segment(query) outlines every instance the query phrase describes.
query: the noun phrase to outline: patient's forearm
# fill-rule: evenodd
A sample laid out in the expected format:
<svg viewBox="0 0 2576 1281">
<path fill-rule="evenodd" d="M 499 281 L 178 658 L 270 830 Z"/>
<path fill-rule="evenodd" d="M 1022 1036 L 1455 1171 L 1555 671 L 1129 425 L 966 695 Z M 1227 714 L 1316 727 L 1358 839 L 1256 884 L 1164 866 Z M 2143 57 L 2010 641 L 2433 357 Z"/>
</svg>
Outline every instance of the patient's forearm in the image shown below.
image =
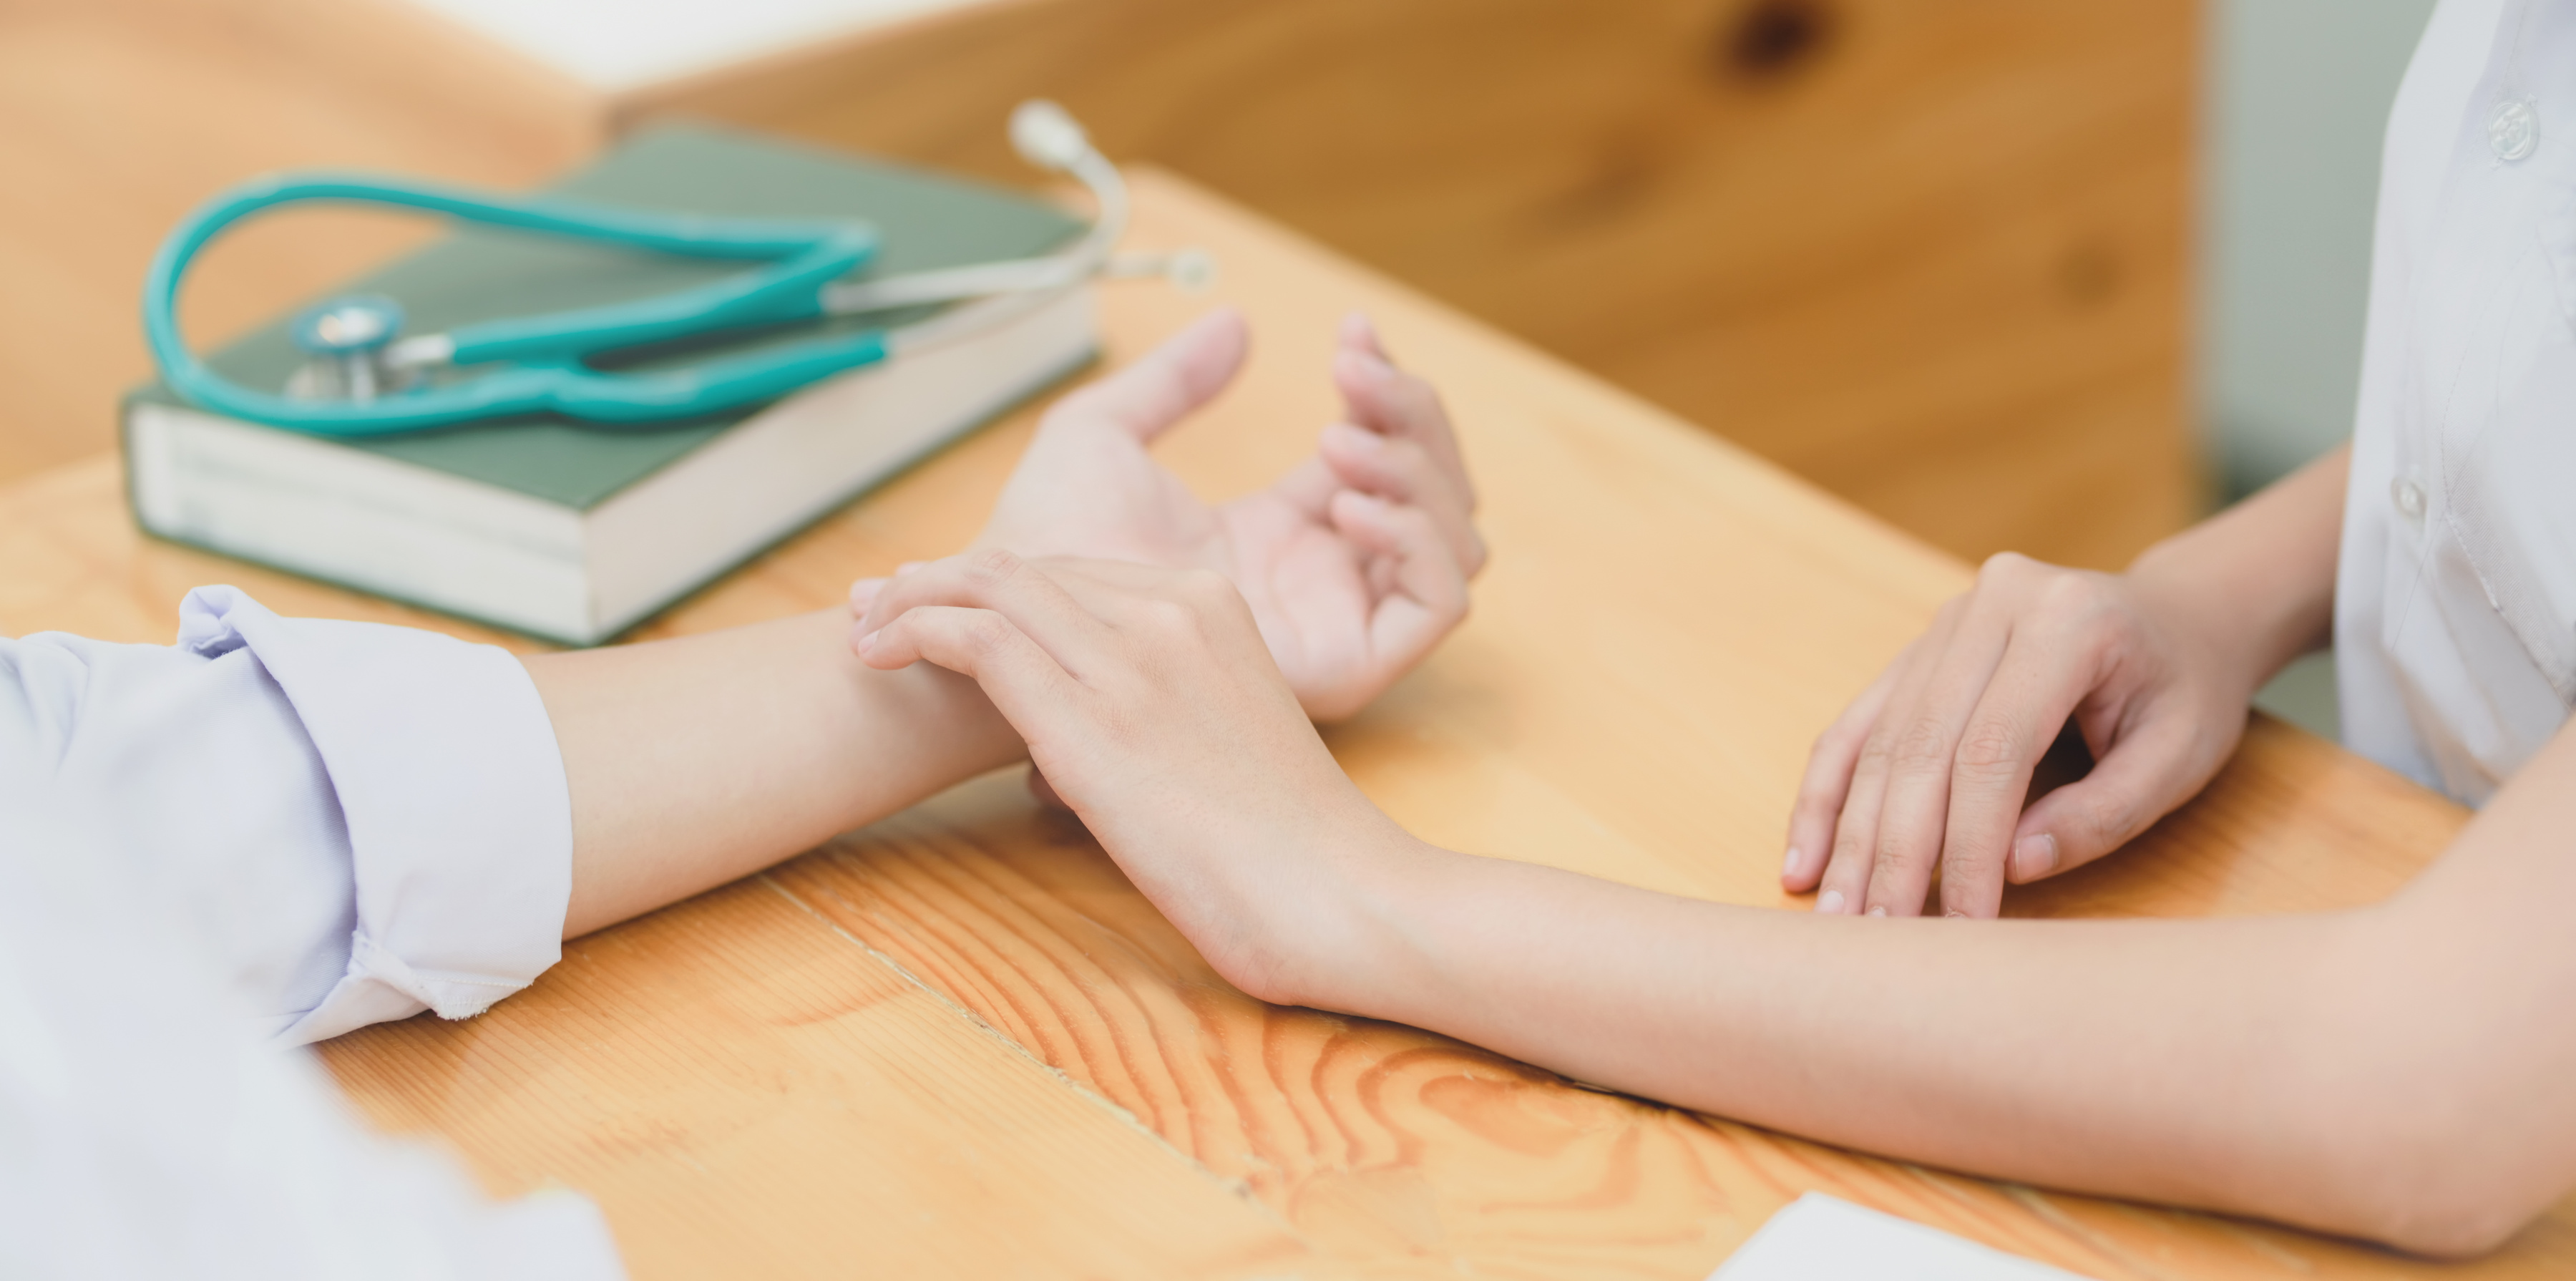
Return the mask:
<svg viewBox="0 0 2576 1281">
<path fill-rule="evenodd" d="M 895 673 L 872 670 L 850 655 L 845 612 L 832 610 L 690 638 L 535 657 L 525 660 L 553 724 L 567 773 L 573 811 L 574 865 L 565 937 L 577 936 L 755 871 L 1021 755 L 1022 743 L 971 682 L 926 665 Z"/>
</svg>

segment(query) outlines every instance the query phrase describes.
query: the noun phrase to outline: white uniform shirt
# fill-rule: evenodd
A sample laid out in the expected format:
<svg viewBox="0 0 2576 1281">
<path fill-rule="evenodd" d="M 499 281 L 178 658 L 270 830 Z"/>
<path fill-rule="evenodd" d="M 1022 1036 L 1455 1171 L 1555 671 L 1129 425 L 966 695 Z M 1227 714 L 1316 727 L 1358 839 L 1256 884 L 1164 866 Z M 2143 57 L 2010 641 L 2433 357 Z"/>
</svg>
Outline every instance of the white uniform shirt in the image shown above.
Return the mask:
<svg viewBox="0 0 2576 1281">
<path fill-rule="evenodd" d="M 2553 735 L 2576 701 L 2576 0 L 2441 0 L 2415 55 L 2392 110 L 2384 151 L 2368 323 L 2337 589 L 2336 639 L 2345 744 L 2469 803 L 2482 803 Z"/>
<path fill-rule="evenodd" d="M 427 633 L 365 624 L 281 619 L 229 587 L 191 593 L 175 647 L 116 645 L 51 634 L 0 641 L 0 1277 L 616 1277 L 620 1269 L 596 1209 L 570 1193 L 491 1205 L 449 1159 L 362 1130 L 302 1043 L 427 1009 L 459 1019 L 524 986 L 557 959 L 570 882 L 570 803 L 549 720 L 524 669 L 504 652 Z"/>
</svg>

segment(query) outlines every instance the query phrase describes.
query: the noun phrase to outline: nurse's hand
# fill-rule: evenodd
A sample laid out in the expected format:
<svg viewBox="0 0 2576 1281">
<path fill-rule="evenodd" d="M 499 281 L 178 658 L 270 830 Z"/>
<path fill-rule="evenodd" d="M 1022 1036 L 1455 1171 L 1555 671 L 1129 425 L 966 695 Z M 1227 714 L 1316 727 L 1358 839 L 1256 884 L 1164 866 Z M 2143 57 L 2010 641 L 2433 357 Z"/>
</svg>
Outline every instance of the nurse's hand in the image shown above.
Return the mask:
<svg viewBox="0 0 2576 1281">
<path fill-rule="evenodd" d="M 1314 455 L 1263 490 L 1211 508 L 1151 456 L 1149 444 L 1224 389 L 1243 360 L 1248 338 L 1240 315 L 1228 310 L 1205 317 L 1126 368 L 1068 395 L 1049 411 L 976 544 L 1034 556 L 1071 556 L 1217 571 L 1239 589 L 1277 665 L 1308 716 L 1327 721 L 1353 715 L 1426 655 L 1467 614 L 1469 580 L 1484 566 L 1485 547 L 1472 522 L 1476 498 L 1444 409 L 1428 383 L 1395 367 L 1364 318 L 1346 321 L 1331 372 L 1346 405 L 1344 420 L 1324 427 Z M 852 606 L 861 614 L 886 580 L 863 580 L 852 588 Z"/>
<path fill-rule="evenodd" d="M 1226 979 L 1261 999 L 1298 1002 L 1312 990 L 1303 967 L 1344 951 L 1336 943 L 1363 925 L 1345 896 L 1354 864 L 1422 856 L 1424 849 L 1371 803 L 1334 762 L 1271 658 L 1245 598 L 1220 575 L 1097 560 L 1029 559 L 990 548 L 920 567 L 881 590 L 853 629 L 852 644 L 867 665 L 889 670 L 924 660 L 975 679 L 1025 741 L 1034 763 L 1130 878 Z"/>
<path fill-rule="evenodd" d="M 1815 743 L 1793 816 L 1782 883 L 1791 891 L 1819 890 L 1816 911 L 1911 917 L 1922 910 L 1936 866 L 1944 915 L 1996 916 L 2004 883 L 2027 883 L 2082 865 L 2120 846 L 2202 788 L 2239 743 L 2253 690 L 2278 666 L 2229 597 L 2194 575 L 2161 572 L 2174 557 L 2119 575 L 2072 570 L 2005 553 L 1985 562 L 1972 590 L 1942 607 L 1929 631 L 1900 655 Z M 2022 809 L 2035 768 L 2071 716 L 2097 762 L 2089 774 Z"/>
</svg>

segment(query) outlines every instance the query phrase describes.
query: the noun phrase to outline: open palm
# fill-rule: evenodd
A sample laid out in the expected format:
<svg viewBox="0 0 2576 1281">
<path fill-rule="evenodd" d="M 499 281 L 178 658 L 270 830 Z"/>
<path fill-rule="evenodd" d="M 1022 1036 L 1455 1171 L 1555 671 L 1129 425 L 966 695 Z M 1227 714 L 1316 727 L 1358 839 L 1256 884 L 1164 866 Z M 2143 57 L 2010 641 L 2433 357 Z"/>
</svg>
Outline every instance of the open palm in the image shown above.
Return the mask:
<svg viewBox="0 0 2576 1281">
<path fill-rule="evenodd" d="M 1148 453 L 1148 444 L 1222 389 L 1239 367 L 1247 345 L 1244 324 L 1237 314 L 1222 310 L 1195 323 L 1134 364 L 1064 398 L 1048 413 L 977 542 L 1035 556 L 1075 556 L 1217 570 L 1241 590 L 1277 663 L 1310 716 L 1328 721 L 1355 713 L 1423 657 L 1467 613 L 1467 581 L 1483 567 L 1484 547 L 1472 524 L 1474 498 L 1450 424 L 1429 385 L 1393 366 L 1365 320 L 1346 321 L 1333 370 L 1348 420 L 1325 427 L 1315 455 L 1263 490 L 1215 507 L 1203 503 Z M 862 609 L 875 584 L 862 582 L 853 591 Z"/>
</svg>

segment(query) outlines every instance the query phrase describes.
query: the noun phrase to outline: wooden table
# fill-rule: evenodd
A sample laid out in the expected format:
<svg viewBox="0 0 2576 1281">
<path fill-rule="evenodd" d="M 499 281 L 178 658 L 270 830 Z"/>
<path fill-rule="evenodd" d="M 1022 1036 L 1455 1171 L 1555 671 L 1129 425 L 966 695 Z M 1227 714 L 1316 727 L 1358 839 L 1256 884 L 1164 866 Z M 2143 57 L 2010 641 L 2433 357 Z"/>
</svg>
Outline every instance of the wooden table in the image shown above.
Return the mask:
<svg viewBox="0 0 2576 1281">
<path fill-rule="evenodd" d="M 762 875 L 579 942 L 529 991 L 466 1023 L 420 1018 L 343 1037 L 322 1055 L 366 1113 L 389 1128 L 439 1134 L 499 1193 L 561 1182 L 599 1199 L 638 1277 L 1701 1277 L 1796 1193 L 1819 1188 L 2095 1277 L 2563 1276 L 2576 1267 L 2576 1202 L 2478 1265 L 2447 1269 L 2278 1228 L 2019 1187 L 1883 1161 L 1604 1092 L 1415 1029 L 1256 1003 L 1221 982 L 1075 825 L 1039 812 L 1008 773 L 979 781 Z M 1137 243 L 1211 246 L 1259 338 L 1242 384 L 1160 450 L 1212 496 L 1252 487 L 1303 454 L 1335 409 L 1324 373 L 1334 318 L 1356 306 L 1378 316 L 1398 356 L 1444 386 L 1484 491 L 1494 558 L 1466 628 L 1331 745 L 1369 795 L 1430 840 L 1719 900 L 1772 905 L 1782 830 L 1807 740 L 1966 578 L 1966 570 L 1746 454 L 1170 178 L 1138 174 Z M 2120 857 L 2010 898 L 2018 913 L 2207 915 L 2324 907 L 2376 899 L 2418 869 L 2462 822 L 2458 809 L 2333 746 L 2263 719 L 2210 793 Z M 0 631 L 52 628 L 162 642 L 187 585 L 231 580 L 284 611 L 396 620 L 479 635 L 450 622 L 138 538 L 122 513 L 113 458 L 43 474 L 0 497 Z M 1031 428 L 1025 413 L 970 440 L 654 624 L 653 633 L 698 631 L 838 600 L 849 578 L 957 548 L 975 528 Z M 1105 295 L 1111 358 L 1128 359 L 1206 304 L 1151 286 Z"/>
<path fill-rule="evenodd" d="M 607 91 L 409 0 L 13 0 L 0 10 L 0 296 L 0 485 L 113 447 L 113 398 L 150 369 L 134 313 L 148 259 L 184 211 L 263 168 L 366 168 L 507 188 L 540 182 L 636 124 L 667 116 L 713 119 L 1016 183 L 1032 179 L 1002 128 L 1012 104 L 1034 95 L 1067 103 L 1113 158 L 1166 165 L 1677 412 L 1962 556 L 2008 548 L 2108 568 L 2190 519 L 2204 488 L 2186 414 L 2184 367 L 2201 6 L 2169 0 L 1511 0 L 1016 0 L 962 5 L 663 82 Z M 433 230 L 424 220 L 309 208 L 228 231 L 190 275 L 181 314 L 191 336 L 214 347 Z"/>
</svg>

